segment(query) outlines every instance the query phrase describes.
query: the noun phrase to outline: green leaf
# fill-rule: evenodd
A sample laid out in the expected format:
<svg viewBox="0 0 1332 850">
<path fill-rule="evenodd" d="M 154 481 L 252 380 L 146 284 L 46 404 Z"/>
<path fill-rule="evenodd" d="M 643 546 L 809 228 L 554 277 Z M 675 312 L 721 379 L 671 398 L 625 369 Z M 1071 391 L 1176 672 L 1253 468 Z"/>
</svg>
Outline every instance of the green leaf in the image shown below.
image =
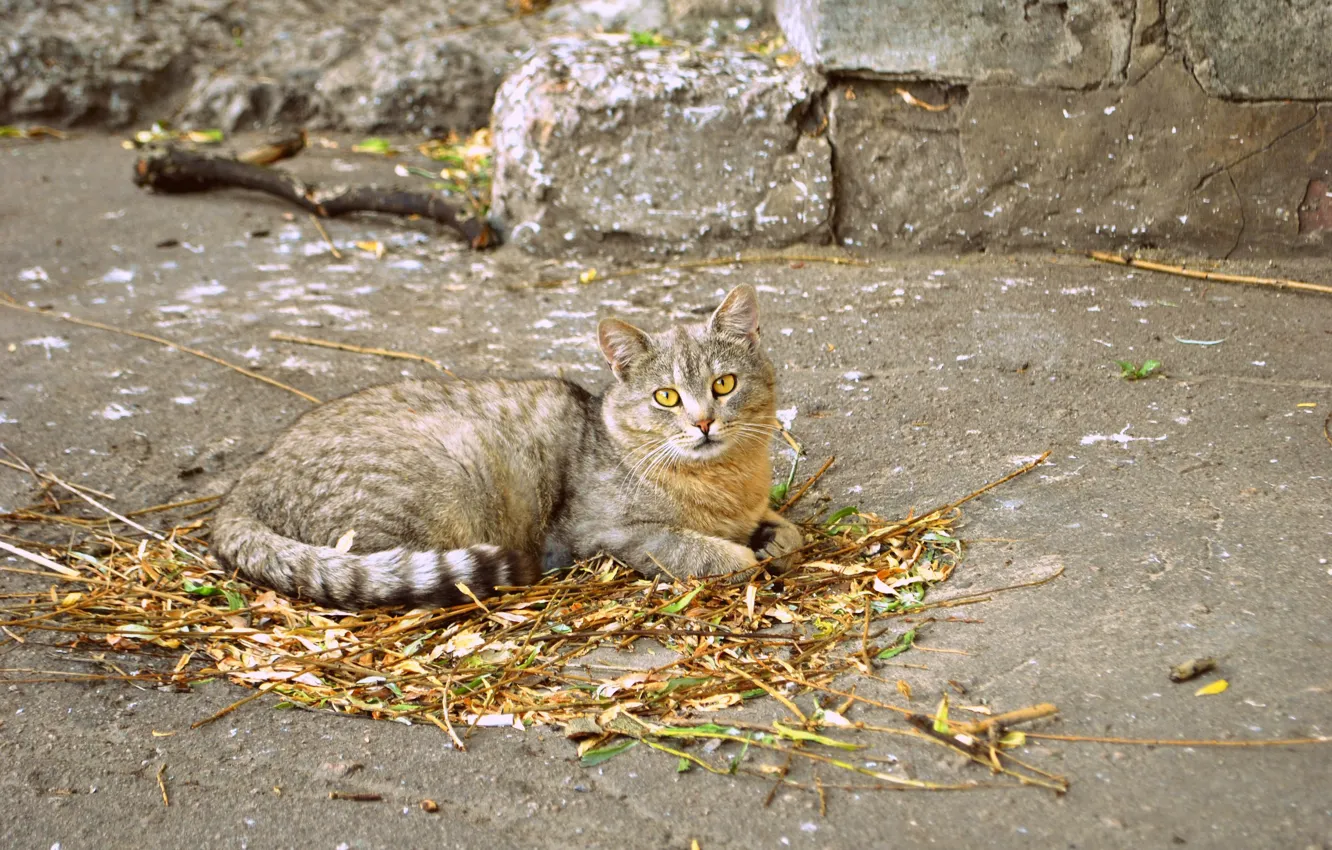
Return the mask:
<svg viewBox="0 0 1332 850">
<path fill-rule="evenodd" d="M 380 137 L 371 137 L 353 145 L 352 152 L 386 155 L 390 154 L 393 150 L 391 142 L 387 139 Z"/>
<path fill-rule="evenodd" d="M 22 137 L 24 134 L 20 128 L 14 126 L 6 125 L 4 126 L 0 126 L 0 137 Z"/>
<path fill-rule="evenodd" d="M 581 757 L 580 762 L 585 767 L 595 766 L 603 763 L 626 751 L 639 743 L 636 739 L 627 739 L 620 742 L 588 751 Z"/>
<path fill-rule="evenodd" d="M 1150 359 L 1145 361 L 1141 368 L 1138 370 L 1139 376 L 1145 378 L 1160 368 L 1162 364 L 1160 360 Z"/>
<path fill-rule="evenodd" d="M 635 31 L 631 33 L 631 41 L 634 46 L 661 46 L 665 44 L 665 39 L 661 36 L 654 32 L 648 31 Z"/>
<path fill-rule="evenodd" d="M 784 502 L 789 491 L 789 486 L 784 482 L 780 482 L 771 487 L 770 492 L 770 502 L 774 507 L 778 507 Z"/>
<path fill-rule="evenodd" d="M 754 688 L 740 693 L 740 697 L 744 700 L 752 699 L 766 695 L 767 691 L 762 688 Z"/>
<path fill-rule="evenodd" d="M 693 767 L 693 763 L 687 758 L 681 756 L 678 760 L 676 770 L 677 773 L 684 773 L 689 771 Z"/>
<path fill-rule="evenodd" d="M 1128 379 L 1132 379 L 1136 375 L 1137 367 L 1131 361 L 1123 360 L 1115 360 L 1114 362 L 1121 368 L 1121 377 Z"/>
<path fill-rule="evenodd" d="M 243 595 L 233 588 L 227 587 L 222 590 L 228 603 L 228 607 L 229 611 L 237 611 L 246 607 L 246 603 Z"/>
<path fill-rule="evenodd" d="M 876 658 L 880 660 L 890 659 L 899 655 L 912 647 L 916 634 L 916 629 L 911 629 L 901 635 L 893 645 L 883 650 L 877 654 Z"/>
<path fill-rule="evenodd" d="M 656 693 L 655 696 L 659 697 L 681 688 L 687 688 L 708 683 L 713 680 L 709 677 L 679 677 L 668 680 L 664 688 Z"/>
<path fill-rule="evenodd" d="M 183 580 L 182 589 L 187 593 L 193 595 L 206 597 L 218 594 L 221 591 L 216 586 L 209 584 L 203 584 L 187 577 Z"/>
<path fill-rule="evenodd" d="M 949 734 L 948 713 L 948 697 L 945 693 L 940 702 L 933 721 L 933 727 L 934 731 L 944 734 Z"/>
<path fill-rule="evenodd" d="M 830 527 L 834 526 L 841 520 L 853 515 L 858 515 L 858 508 L 855 506 L 846 506 L 836 512 L 824 522 L 825 526 Z"/>
<path fill-rule="evenodd" d="M 704 586 L 701 584 L 660 609 L 661 613 L 672 614 L 676 614 L 683 610 L 698 594 Z"/>
<path fill-rule="evenodd" d="M 568 624 L 558 623 L 550 626 L 551 631 L 558 634 L 566 634 L 572 632 L 572 628 Z"/>
<path fill-rule="evenodd" d="M 774 723 L 773 728 L 779 737 L 795 741 L 802 741 L 815 743 L 843 750 L 856 750 L 862 748 L 858 745 L 838 740 L 826 736 L 800 729 L 785 726 L 779 723 Z"/>
</svg>

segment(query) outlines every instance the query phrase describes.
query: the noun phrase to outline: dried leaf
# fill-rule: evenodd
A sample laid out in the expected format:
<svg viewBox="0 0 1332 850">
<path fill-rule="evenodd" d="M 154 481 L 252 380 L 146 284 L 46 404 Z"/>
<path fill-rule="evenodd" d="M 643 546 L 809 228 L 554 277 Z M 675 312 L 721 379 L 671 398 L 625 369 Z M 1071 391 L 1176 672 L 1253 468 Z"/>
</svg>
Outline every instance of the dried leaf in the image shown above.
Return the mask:
<svg viewBox="0 0 1332 850">
<path fill-rule="evenodd" d="M 942 697 L 935 714 L 933 718 L 933 727 L 934 731 L 944 734 L 949 732 L 948 716 L 949 702 L 946 692 Z"/>
<path fill-rule="evenodd" d="M 344 554 L 351 551 L 356 533 L 355 530 L 348 530 L 339 537 L 334 547 L 336 551 Z"/>
</svg>

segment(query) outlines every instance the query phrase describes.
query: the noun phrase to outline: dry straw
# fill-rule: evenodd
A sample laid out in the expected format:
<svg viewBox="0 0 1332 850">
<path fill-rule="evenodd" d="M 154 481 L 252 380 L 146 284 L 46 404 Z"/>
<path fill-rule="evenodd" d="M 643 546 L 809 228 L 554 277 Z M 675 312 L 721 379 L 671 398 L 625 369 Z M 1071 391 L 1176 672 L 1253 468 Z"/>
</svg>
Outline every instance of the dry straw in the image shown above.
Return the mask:
<svg viewBox="0 0 1332 850">
<path fill-rule="evenodd" d="M 126 679 L 177 688 L 220 677 L 256 690 L 194 727 L 205 725 L 268 692 L 283 706 L 435 725 L 460 749 L 474 726 L 559 727 L 577 741 L 584 764 L 595 765 L 637 745 L 675 758 L 679 769 L 763 775 L 777 787 L 814 789 L 863 788 L 943 790 L 979 787 L 981 780 L 933 782 L 878 762 L 864 750 L 905 737 L 952 750 L 987 767 L 986 784 L 1015 781 L 1063 791 L 1065 780 L 1021 762 L 1008 749 L 1007 722 L 967 724 L 857 695 L 854 682 L 888 665 L 915 666 L 898 660 L 931 621 L 967 621 L 944 610 L 988 599 L 989 593 L 933 602 L 929 589 L 950 578 L 964 552 L 955 530 L 959 504 L 1037 465 L 1040 459 L 965 498 L 895 522 L 848 508 L 807 524 L 801 565 L 781 576 L 674 581 L 646 579 L 609 558 L 593 559 L 497 597 L 440 610 L 342 612 L 329 610 L 249 585 L 216 567 L 199 536 L 202 520 L 178 524 L 169 534 L 117 531 L 118 518 L 67 515 L 68 503 L 50 502 L 5 516 L 15 523 L 77 529 L 89 544 L 60 551 L 12 537 L 6 547 L 42 569 L 5 568 L 55 580 L 45 591 L 8 595 L 0 625 L 15 640 L 34 632 L 54 632 L 73 648 L 139 653 L 151 662 L 132 674 L 115 667 L 105 674 L 3 669 L 9 682 Z M 764 724 L 725 716 L 749 702 L 766 702 L 790 717 Z M 848 719 L 854 706 L 892 711 L 902 719 L 896 727 Z M 1053 711 L 1038 707 L 1012 719 L 1024 723 Z M 872 782 L 829 782 L 835 774 Z"/>
</svg>

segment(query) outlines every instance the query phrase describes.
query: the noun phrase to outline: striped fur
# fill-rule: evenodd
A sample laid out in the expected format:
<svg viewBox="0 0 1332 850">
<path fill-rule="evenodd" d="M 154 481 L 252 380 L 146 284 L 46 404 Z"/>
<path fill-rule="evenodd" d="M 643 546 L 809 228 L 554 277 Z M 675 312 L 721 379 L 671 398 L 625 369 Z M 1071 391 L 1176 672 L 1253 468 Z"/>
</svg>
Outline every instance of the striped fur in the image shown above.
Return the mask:
<svg viewBox="0 0 1332 850">
<path fill-rule="evenodd" d="M 413 551 L 402 546 L 366 554 L 344 553 L 333 547 L 312 545 L 278 535 L 254 519 L 225 514 L 216 521 L 214 553 L 222 564 L 252 580 L 289 595 L 308 597 L 332 606 L 352 608 L 375 606 L 410 607 L 448 607 L 470 601 L 457 585 L 466 586 L 477 598 L 493 595 L 496 587 L 524 586 L 538 581 L 541 573 L 541 562 L 524 553 L 484 543 L 445 551 Z"/>
<path fill-rule="evenodd" d="M 213 549 L 219 561 L 257 583 L 338 607 L 445 606 L 463 601 L 458 582 L 479 597 L 537 580 L 542 569 L 601 553 L 611 554 L 645 574 L 708 575 L 752 571 L 759 558 L 779 558 L 802 543 L 799 530 L 768 508 L 771 436 L 774 432 L 775 371 L 759 345 L 756 295 L 750 286 L 734 289 L 707 323 L 651 334 L 609 318 L 599 327 L 599 341 L 616 379 L 601 397 L 563 380 L 410 381 L 375 387 L 323 404 L 304 415 L 244 473 L 226 497 L 214 523 Z M 680 403 L 667 406 L 654 401 L 660 388 L 671 387 Z M 723 375 L 727 391 L 714 391 Z"/>
</svg>

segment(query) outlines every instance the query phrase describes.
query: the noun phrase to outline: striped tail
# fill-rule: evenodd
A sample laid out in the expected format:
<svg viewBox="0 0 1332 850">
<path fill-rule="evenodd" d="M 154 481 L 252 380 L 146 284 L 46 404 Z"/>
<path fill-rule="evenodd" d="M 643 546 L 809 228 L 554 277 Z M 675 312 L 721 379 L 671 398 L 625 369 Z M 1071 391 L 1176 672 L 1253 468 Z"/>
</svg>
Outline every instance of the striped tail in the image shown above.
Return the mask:
<svg viewBox="0 0 1332 850">
<path fill-rule="evenodd" d="M 470 601 L 457 587 L 460 582 L 478 597 L 495 596 L 497 586 L 520 586 L 534 583 L 541 577 L 541 560 L 520 552 L 484 544 L 446 551 L 411 551 L 402 547 L 368 554 L 344 553 L 332 547 L 311 545 L 279 535 L 253 518 L 223 512 L 214 523 L 211 548 L 223 567 L 236 570 L 249 581 L 272 588 L 286 595 L 300 596 L 331 607 L 358 608 L 381 606 L 404 607 L 448 607 Z"/>
</svg>

